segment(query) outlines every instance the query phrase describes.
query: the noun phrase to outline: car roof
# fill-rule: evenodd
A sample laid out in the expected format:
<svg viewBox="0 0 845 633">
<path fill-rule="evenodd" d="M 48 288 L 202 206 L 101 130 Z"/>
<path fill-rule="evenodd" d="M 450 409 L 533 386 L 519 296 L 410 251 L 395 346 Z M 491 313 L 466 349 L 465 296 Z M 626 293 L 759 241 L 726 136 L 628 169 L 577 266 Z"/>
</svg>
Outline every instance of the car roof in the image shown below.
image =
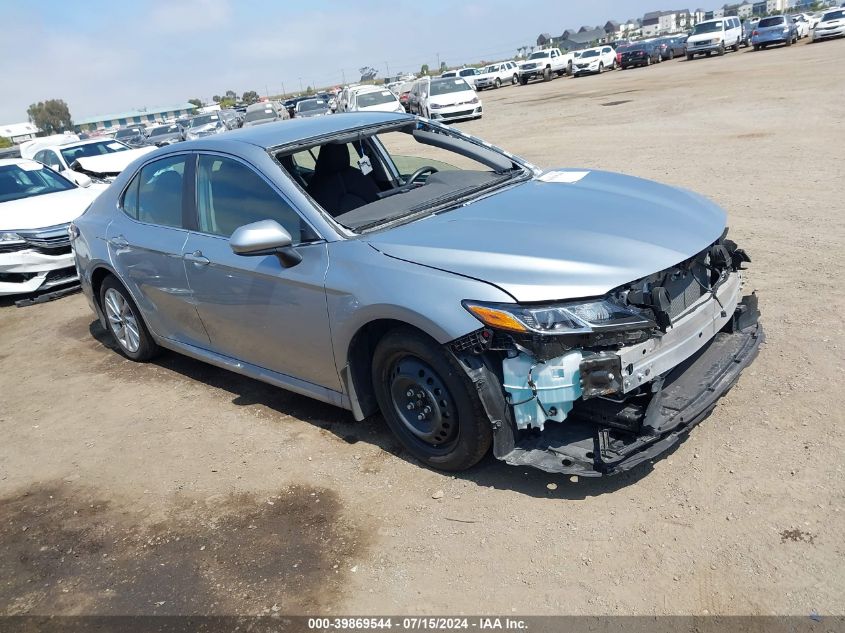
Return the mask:
<svg viewBox="0 0 845 633">
<path fill-rule="evenodd" d="M 218 144 L 222 145 L 232 142 L 246 143 L 266 149 L 289 144 L 311 138 L 336 134 L 359 128 L 404 121 L 413 122 L 417 118 L 408 114 L 375 112 L 356 112 L 306 118 L 296 118 L 232 131 L 222 134 L 180 144 L 179 148 L 199 147 L 208 148 Z"/>
<path fill-rule="evenodd" d="M 25 163 L 30 163 L 37 162 L 31 159 L 19 158 L 5 158 L 0 160 L 0 166 L 4 166 L 15 165 Z"/>
</svg>

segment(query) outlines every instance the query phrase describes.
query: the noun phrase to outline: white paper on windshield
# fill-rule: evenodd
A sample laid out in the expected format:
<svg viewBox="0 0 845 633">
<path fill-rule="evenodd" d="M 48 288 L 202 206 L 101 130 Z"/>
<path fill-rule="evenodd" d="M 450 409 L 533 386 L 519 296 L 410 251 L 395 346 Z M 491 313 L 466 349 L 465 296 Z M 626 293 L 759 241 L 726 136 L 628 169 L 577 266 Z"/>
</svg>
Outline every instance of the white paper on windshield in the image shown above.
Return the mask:
<svg viewBox="0 0 845 633">
<path fill-rule="evenodd" d="M 18 164 L 20 168 L 25 171 L 36 171 L 41 170 L 45 167 L 42 164 L 34 161 L 27 161 Z"/>
<path fill-rule="evenodd" d="M 558 183 L 566 183 L 570 184 L 577 183 L 589 174 L 589 171 L 551 171 L 541 175 L 538 179 L 543 182 Z"/>
<path fill-rule="evenodd" d="M 367 175 L 372 172 L 373 169 L 370 161 L 369 157 L 365 155 L 358 159 L 358 165 L 360 170 L 362 174 Z"/>
<path fill-rule="evenodd" d="M 116 150 L 120 150 L 124 149 L 124 147 L 121 143 L 113 142 L 106 146 L 110 149 Z"/>
</svg>

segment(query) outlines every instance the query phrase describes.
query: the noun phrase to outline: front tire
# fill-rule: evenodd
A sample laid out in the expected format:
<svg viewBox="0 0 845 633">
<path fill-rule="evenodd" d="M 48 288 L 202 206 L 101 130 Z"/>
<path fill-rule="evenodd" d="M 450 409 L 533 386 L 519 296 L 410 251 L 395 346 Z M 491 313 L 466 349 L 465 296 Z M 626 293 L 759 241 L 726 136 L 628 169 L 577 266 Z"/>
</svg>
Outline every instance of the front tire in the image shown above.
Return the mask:
<svg viewBox="0 0 845 633">
<path fill-rule="evenodd" d="M 519 82 L 519 78 L 518 74 L 514 74 L 512 78 L 512 85 L 517 85 Z"/>
<path fill-rule="evenodd" d="M 500 88 L 502 84 L 501 80 L 498 78 L 496 78 L 495 83 L 494 85 L 496 89 Z"/>
<path fill-rule="evenodd" d="M 674 51 L 671 49 L 670 48 L 668 55 L 668 60 L 671 61 L 674 59 Z"/>
<path fill-rule="evenodd" d="M 100 305 L 108 324 L 108 329 L 121 352 L 128 358 L 137 362 L 144 362 L 154 357 L 161 350 L 151 336 L 134 301 L 120 282 L 113 276 L 109 276 L 104 280 L 100 290 Z"/>
<path fill-rule="evenodd" d="M 490 423 L 472 383 L 458 363 L 436 342 L 420 332 L 409 328 L 399 328 L 387 333 L 377 345 L 372 362 L 372 378 L 377 401 L 387 424 L 406 449 L 418 459 L 433 468 L 451 471 L 464 470 L 476 464 L 488 451 L 493 440 Z"/>
</svg>

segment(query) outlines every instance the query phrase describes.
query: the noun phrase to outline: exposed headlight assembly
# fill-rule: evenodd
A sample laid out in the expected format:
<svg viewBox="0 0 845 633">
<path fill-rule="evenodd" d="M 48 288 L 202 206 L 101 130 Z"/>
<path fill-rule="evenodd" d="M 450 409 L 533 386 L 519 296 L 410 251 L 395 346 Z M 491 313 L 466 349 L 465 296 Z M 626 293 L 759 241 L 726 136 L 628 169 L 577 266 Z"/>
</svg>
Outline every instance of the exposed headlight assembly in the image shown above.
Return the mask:
<svg viewBox="0 0 845 633">
<path fill-rule="evenodd" d="M 4 232 L 0 234 L 0 242 L 6 244 L 10 244 L 25 243 L 25 240 L 21 236 L 16 233 L 12 232 Z"/>
<path fill-rule="evenodd" d="M 658 326 L 653 320 L 637 310 L 620 304 L 607 298 L 593 300 L 541 305 L 496 304 L 468 301 L 462 302 L 463 306 L 481 322 L 491 328 L 510 332 L 527 334 L 587 336 L 593 339 L 602 339 L 604 334 L 609 334 L 620 342 L 631 344 L 648 339 Z"/>
</svg>

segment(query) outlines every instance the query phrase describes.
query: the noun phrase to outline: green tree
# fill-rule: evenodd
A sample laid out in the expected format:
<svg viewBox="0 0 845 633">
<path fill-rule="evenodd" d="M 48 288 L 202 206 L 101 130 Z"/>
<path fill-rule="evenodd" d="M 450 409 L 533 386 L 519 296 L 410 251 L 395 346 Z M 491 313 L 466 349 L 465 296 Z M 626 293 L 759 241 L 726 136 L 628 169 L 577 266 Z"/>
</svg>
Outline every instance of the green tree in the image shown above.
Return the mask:
<svg viewBox="0 0 845 633">
<path fill-rule="evenodd" d="M 227 90 L 224 96 L 226 100 L 230 100 L 235 103 L 238 99 L 238 97 L 237 93 L 231 90 Z"/>
<path fill-rule="evenodd" d="M 53 134 L 72 129 L 72 121 L 68 106 L 62 99 L 50 99 L 45 101 L 30 105 L 27 111 L 29 119 L 34 125 L 47 134 Z"/>
<path fill-rule="evenodd" d="M 13 145 L 12 141 L 8 138 L 0 136 L 0 148 L 7 148 L 12 146 Z"/>
<path fill-rule="evenodd" d="M 440 67 L 440 71 L 441 73 L 447 70 L 447 65 L 445 61 L 441 61 Z"/>
<path fill-rule="evenodd" d="M 314 94 L 314 90 L 312 86 L 308 85 L 306 88 L 306 94 L 309 95 Z"/>
<path fill-rule="evenodd" d="M 202 107 L 203 105 L 202 101 L 200 99 L 194 98 L 193 99 L 189 99 L 188 102 L 198 108 Z"/>
<path fill-rule="evenodd" d="M 421 75 L 428 75 L 429 73 L 429 65 L 424 63 L 421 67 L 420 72 Z"/>
<path fill-rule="evenodd" d="M 216 103 L 220 103 L 222 99 L 222 97 L 218 95 L 214 95 L 213 97 L 213 101 Z"/>
<path fill-rule="evenodd" d="M 250 90 L 252 91 L 243 92 L 242 99 L 247 105 L 255 103 L 259 101 L 259 96 L 257 92 Z"/>
</svg>

